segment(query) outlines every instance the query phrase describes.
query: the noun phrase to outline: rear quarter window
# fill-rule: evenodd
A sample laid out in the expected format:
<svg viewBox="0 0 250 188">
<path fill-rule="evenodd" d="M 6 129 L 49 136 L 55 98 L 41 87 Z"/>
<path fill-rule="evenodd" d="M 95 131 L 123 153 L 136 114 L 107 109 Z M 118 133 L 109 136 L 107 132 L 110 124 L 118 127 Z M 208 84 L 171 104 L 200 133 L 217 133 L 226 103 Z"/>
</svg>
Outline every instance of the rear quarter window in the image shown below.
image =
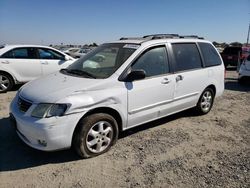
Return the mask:
<svg viewBox="0 0 250 188">
<path fill-rule="evenodd" d="M 198 43 L 203 56 L 205 66 L 207 67 L 219 65 L 222 63 L 219 55 L 215 49 L 211 44 L 207 43 Z"/>
</svg>

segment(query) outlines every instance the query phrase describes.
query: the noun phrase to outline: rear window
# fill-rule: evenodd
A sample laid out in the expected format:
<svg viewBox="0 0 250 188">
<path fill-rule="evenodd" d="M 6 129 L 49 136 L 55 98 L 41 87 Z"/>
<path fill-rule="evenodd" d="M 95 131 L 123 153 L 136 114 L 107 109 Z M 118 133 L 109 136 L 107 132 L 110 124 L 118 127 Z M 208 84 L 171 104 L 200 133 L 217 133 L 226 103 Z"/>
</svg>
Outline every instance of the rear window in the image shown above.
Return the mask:
<svg viewBox="0 0 250 188">
<path fill-rule="evenodd" d="M 207 43 L 198 43 L 202 53 L 204 60 L 205 66 L 207 67 L 219 65 L 221 64 L 221 60 L 219 56 L 219 55 L 215 49 L 211 44 Z"/>
</svg>

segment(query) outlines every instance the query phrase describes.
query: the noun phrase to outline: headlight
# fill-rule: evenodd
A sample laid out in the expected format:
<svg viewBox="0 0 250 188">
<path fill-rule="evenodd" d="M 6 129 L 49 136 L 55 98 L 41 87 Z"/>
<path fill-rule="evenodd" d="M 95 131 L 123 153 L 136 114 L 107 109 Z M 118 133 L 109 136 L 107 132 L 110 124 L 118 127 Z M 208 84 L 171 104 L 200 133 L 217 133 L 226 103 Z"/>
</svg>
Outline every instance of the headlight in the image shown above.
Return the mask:
<svg viewBox="0 0 250 188">
<path fill-rule="evenodd" d="M 42 118 L 44 117 L 49 118 L 47 117 L 58 116 L 62 116 L 65 112 L 67 109 L 67 104 L 52 104 L 40 103 L 42 104 L 38 104 L 32 112 L 31 115 L 34 117 Z"/>
</svg>

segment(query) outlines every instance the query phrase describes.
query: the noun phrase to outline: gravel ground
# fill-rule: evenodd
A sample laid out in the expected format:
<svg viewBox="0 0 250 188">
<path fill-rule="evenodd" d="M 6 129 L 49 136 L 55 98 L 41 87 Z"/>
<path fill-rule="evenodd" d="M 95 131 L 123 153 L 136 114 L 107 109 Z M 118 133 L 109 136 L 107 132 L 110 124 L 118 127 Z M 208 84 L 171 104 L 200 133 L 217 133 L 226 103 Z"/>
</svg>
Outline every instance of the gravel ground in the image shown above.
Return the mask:
<svg viewBox="0 0 250 188">
<path fill-rule="evenodd" d="M 79 159 L 77 155 L 71 150 L 60 151 L 51 153 L 38 151 L 30 148 L 21 142 L 10 125 L 8 115 L 8 105 L 17 91 L 13 91 L 0 95 L 0 187 L 103 187 L 216 187 L 250 187 L 250 85 L 241 86 L 237 82 L 237 75 L 235 71 L 229 69 L 227 76 L 225 85 L 226 89 L 222 97 L 216 99 L 214 106 L 211 112 L 204 116 L 197 116 L 190 110 L 179 113 L 144 125 L 122 133 L 116 145 L 108 152 L 100 156 L 90 159 L 85 160 Z"/>
</svg>

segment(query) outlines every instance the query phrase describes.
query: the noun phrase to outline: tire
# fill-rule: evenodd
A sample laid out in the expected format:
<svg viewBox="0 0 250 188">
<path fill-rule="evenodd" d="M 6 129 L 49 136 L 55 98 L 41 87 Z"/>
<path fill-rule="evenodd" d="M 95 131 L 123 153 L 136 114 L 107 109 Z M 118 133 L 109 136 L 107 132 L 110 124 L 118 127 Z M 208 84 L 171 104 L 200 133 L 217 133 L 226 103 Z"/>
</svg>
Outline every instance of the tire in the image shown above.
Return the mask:
<svg viewBox="0 0 250 188">
<path fill-rule="evenodd" d="M 115 144 L 118 138 L 118 126 L 116 120 L 111 116 L 107 114 L 103 113 L 99 113 L 97 114 L 93 114 L 86 117 L 81 120 L 80 120 L 79 124 L 78 124 L 73 137 L 73 147 L 81 158 L 89 158 L 94 157 L 106 152 L 110 149 L 111 146 Z"/>
<path fill-rule="evenodd" d="M 206 88 L 201 95 L 198 102 L 196 106 L 196 110 L 199 115 L 204 115 L 208 113 L 211 109 L 213 105 L 214 99 L 214 91 L 210 88 Z"/>
<path fill-rule="evenodd" d="M 242 84 L 243 86 L 244 82 L 243 78 L 238 78 L 238 82 L 241 86 Z"/>
<path fill-rule="evenodd" d="M 12 88 L 14 84 L 12 77 L 8 74 L 1 72 L 0 73 L 0 93 L 4 93 L 12 89 Z"/>
<path fill-rule="evenodd" d="M 247 82 L 245 77 L 240 77 L 242 78 L 238 78 L 238 83 L 241 85 L 246 85 Z"/>
</svg>

